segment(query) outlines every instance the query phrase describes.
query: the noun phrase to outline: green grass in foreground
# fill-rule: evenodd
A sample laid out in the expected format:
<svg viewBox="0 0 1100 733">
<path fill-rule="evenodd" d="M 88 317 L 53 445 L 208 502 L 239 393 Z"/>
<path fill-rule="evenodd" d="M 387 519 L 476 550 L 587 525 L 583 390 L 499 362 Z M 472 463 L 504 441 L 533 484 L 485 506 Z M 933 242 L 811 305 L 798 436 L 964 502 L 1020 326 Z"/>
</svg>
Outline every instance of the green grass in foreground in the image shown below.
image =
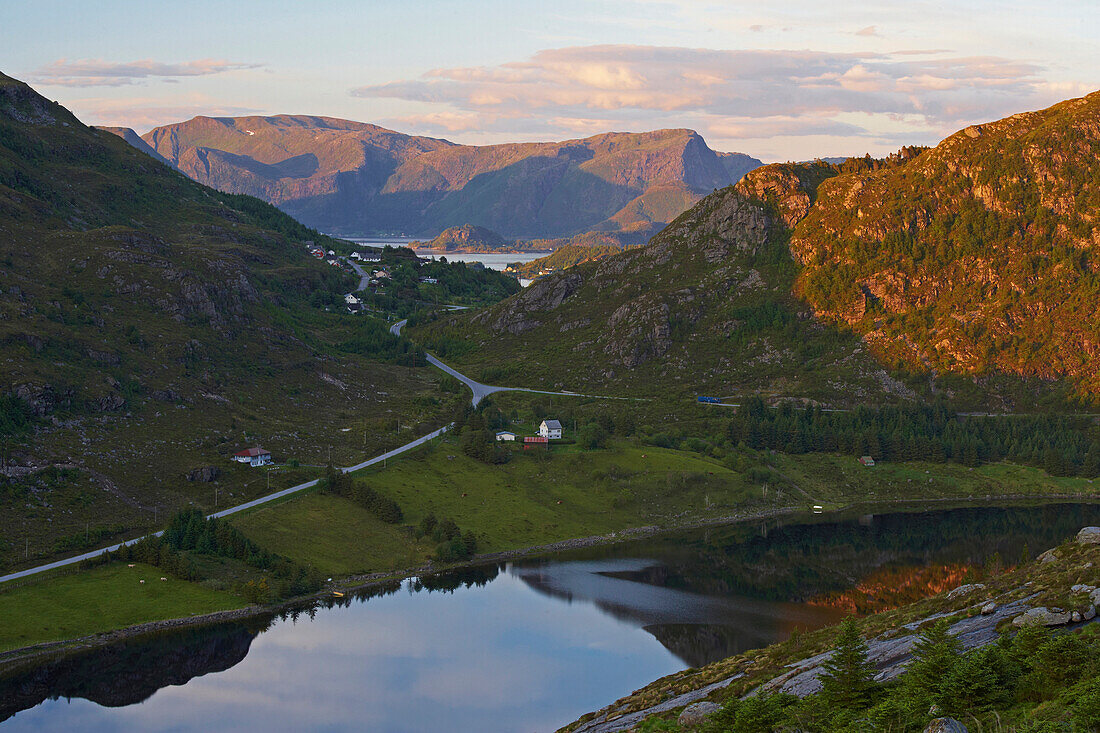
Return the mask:
<svg viewBox="0 0 1100 733">
<path fill-rule="evenodd" d="M 245 603 L 240 597 L 167 576 L 160 569 L 140 563 L 130 569 L 124 562 L 49 579 L 9 590 L 0 589 L 0 651 L 38 643 L 69 639 L 152 621 L 244 607 Z"/>
<path fill-rule="evenodd" d="M 324 493 L 311 493 L 289 501 L 261 508 L 230 521 L 259 545 L 289 556 L 298 562 L 312 566 L 327 575 L 396 570 L 415 566 L 427 560 L 431 548 L 419 545 L 410 535 L 399 527 L 381 522 L 363 508 L 344 498 Z"/>
</svg>

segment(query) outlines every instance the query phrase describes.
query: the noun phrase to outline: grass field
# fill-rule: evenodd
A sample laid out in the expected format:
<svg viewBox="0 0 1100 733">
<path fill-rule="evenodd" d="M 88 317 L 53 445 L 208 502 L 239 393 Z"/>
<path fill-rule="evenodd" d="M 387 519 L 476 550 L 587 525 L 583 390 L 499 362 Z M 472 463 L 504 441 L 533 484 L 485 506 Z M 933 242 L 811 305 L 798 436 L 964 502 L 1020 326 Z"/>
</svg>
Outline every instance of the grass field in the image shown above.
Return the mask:
<svg viewBox="0 0 1100 733">
<path fill-rule="evenodd" d="M 994 463 L 971 468 L 962 465 L 918 462 L 896 463 L 880 463 L 873 467 L 864 467 L 851 457 L 832 454 L 808 454 L 796 456 L 777 454 L 768 456 L 768 460 L 784 476 L 820 503 L 828 506 L 863 501 L 876 501 L 965 499 L 1020 495 L 1037 498 L 1054 494 L 1077 494 L 1100 498 L 1100 481 L 1080 478 L 1053 477 L 1039 469 L 1005 463 Z"/>
<path fill-rule="evenodd" d="M 328 576 L 404 569 L 426 561 L 431 548 L 421 546 L 406 532 L 395 526 L 381 522 L 364 509 L 350 501 L 337 496 L 314 492 L 284 503 L 263 507 L 232 519 L 232 523 L 260 545 L 291 557 L 298 562 L 312 566 Z"/>
<path fill-rule="evenodd" d="M 133 569 L 122 563 L 113 564 L 0 592 L 0 651 L 37 643 L 69 639 L 152 621 L 244 607 L 245 602 L 238 596 L 167 576 L 154 567 L 138 563 Z"/>
</svg>

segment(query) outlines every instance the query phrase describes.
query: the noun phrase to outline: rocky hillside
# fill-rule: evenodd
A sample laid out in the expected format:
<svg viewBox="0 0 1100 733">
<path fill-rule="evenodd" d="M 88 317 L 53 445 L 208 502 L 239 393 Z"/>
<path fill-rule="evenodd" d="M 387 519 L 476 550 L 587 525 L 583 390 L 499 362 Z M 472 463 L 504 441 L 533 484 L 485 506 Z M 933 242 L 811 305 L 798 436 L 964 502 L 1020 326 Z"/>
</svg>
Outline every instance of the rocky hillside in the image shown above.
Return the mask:
<svg viewBox="0 0 1100 733">
<path fill-rule="evenodd" d="M 735 395 L 749 391 L 846 402 L 964 393 L 980 409 L 1034 406 L 1043 396 L 1065 391 L 1094 400 L 1100 393 L 1100 327 L 1094 314 L 1100 301 L 1100 232 L 1099 93 L 1050 108 L 963 130 L 931 150 L 906 148 L 891 158 L 770 165 L 753 170 L 736 185 L 710 195 L 651 240 L 649 246 L 549 276 L 520 295 L 481 315 L 452 317 L 455 335 L 467 340 L 461 360 L 477 364 L 489 346 L 504 346 L 504 361 L 543 384 L 580 389 L 613 387 L 645 392 L 657 384 L 687 392 Z"/>
<path fill-rule="evenodd" d="M 1049 730 L 1093 730 L 1100 721 L 1100 687 L 1096 683 L 1096 651 L 1100 646 L 1094 623 L 1100 604 L 1100 527 L 1085 527 L 1077 536 L 1022 566 L 888 612 L 868 616 L 855 622 L 857 644 L 862 643 L 871 681 L 853 707 L 855 721 L 831 719 L 844 704 L 827 704 L 833 688 L 822 691 L 844 629 L 829 628 L 790 637 L 789 641 L 665 677 L 561 729 L 578 733 L 610 733 L 637 729 L 647 720 L 664 722 L 648 730 L 790 730 L 789 718 L 798 718 L 801 730 L 881 730 L 966 732 L 967 727 L 924 727 L 950 714 L 982 730 L 996 722 L 998 730 L 1033 730 L 1040 719 L 1050 724 Z M 930 668 L 937 685 L 954 673 L 966 681 L 953 689 L 912 689 L 908 674 Z M 745 706 L 744 718 L 754 713 L 753 727 L 730 726 L 740 706 Z M 929 659 L 930 639 L 938 641 L 939 659 Z M 906 695 L 914 704 L 897 709 Z M 893 688 L 883 684 L 900 680 Z"/>
<path fill-rule="evenodd" d="M 656 235 L 647 246 L 578 265 L 539 280 L 517 296 L 472 316 L 463 313 L 414 330 L 416 337 L 473 369 L 492 369 L 496 382 L 586 391 L 611 388 L 635 394 L 710 394 L 727 396 L 759 392 L 833 402 L 872 398 L 887 401 L 911 396 L 910 390 L 885 373 L 854 336 L 819 322 L 791 292 L 797 270 L 786 251 L 786 228 L 779 213 L 746 193 L 774 172 L 765 167 L 751 173 L 738 190 L 727 188 L 711 194 Z M 811 196 L 792 175 L 798 187 L 784 194 L 794 201 Z M 809 182 L 818 180 L 817 168 L 799 169 Z"/>
<path fill-rule="evenodd" d="M 691 130 L 663 130 L 647 133 L 610 133 L 585 139 L 551 143 L 522 143 L 486 146 L 462 146 L 442 140 L 405 135 L 368 124 L 323 117 L 281 115 L 276 117 L 200 118 L 151 130 L 143 140 L 193 179 L 224 191 L 245 193 L 265 199 L 313 227 L 340 233 L 404 232 L 429 235 L 470 222 L 499 232 L 509 238 L 563 237 L 590 230 L 628 230 L 667 222 L 714 188 L 729 184 L 760 161 L 736 153 L 720 158 Z"/>
<path fill-rule="evenodd" d="M 1051 380 L 1068 376 L 1090 394 L 1100 394 L 1100 237 L 1100 92 L 1048 108 L 965 129 L 903 165 L 838 176 L 820 186 L 816 202 L 794 229 L 790 250 L 803 268 L 796 288 L 820 317 L 856 331 L 885 362 L 912 369 L 979 374 L 1003 372 Z"/>
</svg>

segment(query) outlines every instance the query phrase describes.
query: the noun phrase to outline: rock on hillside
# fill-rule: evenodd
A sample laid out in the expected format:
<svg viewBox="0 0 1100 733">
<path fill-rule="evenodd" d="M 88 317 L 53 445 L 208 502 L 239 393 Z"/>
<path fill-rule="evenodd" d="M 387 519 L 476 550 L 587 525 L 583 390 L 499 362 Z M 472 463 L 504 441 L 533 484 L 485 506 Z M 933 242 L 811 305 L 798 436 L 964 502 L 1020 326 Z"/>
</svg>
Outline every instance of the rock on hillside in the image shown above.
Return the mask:
<svg viewBox="0 0 1100 733">
<path fill-rule="evenodd" d="M 333 118 L 283 115 L 274 117 L 199 118 L 153 130 L 143 137 L 150 146 L 194 179 L 225 191 L 252 194 L 273 203 L 309 225 L 342 233 L 397 231 L 430 234 L 474 220 L 511 238 L 564 237 L 595 229 L 614 231 L 667 223 L 706 193 L 735 181 L 753 159 L 721 159 L 691 130 L 661 130 L 645 133 L 611 133 L 565 142 L 462 146 L 443 140 L 405 135 L 372 125 Z"/>
</svg>

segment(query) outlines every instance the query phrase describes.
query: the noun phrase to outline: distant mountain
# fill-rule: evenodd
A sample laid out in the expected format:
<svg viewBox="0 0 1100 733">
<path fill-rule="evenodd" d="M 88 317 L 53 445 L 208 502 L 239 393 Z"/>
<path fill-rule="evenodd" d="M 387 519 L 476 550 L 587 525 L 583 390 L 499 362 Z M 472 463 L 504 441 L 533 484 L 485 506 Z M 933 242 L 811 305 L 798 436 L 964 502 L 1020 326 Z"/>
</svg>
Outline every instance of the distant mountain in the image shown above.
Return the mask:
<svg viewBox="0 0 1100 733">
<path fill-rule="evenodd" d="M 422 246 L 428 250 L 446 251 L 479 252 L 499 250 L 508 246 L 510 242 L 491 230 L 470 224 L 466 224 L 459 227 L 450 227 Z"/>
<path fill-rule="evenodd" d="M 1058 394 L 1100 399 L 1100 92 L 1050 108 L 960 130 L 933 149 L 906 148 L 888 159 L 852 158 L 840 163 L 773 164 L 753 170 L 735 186 L 713 193 L 662 230 L 646 247 L 588 262 L 545 277 L 519 294 L 483 312 L 451 316 L 416 335 L 429 341 L 441 335 L 491 347 L 455 351 L 463 366 L 506 365 L 515 372 L 497 378 L 585 391 L 612 386 L 642 394 L 658 388 L 700 393 L 785 395 L 849 405 L 947 394 L 981 409 L 1026 408 Z"/>
<path fill-rule="evenodd" d="M 138 135 L 138 133 L 131 128 L 125 127 L 94 126 L 93 129 L 102 130 L 118 136 L 135 148 L 161 162 L 171 166 L 170 162 L 156 151 Z"/>
<path fill-rule="evenodd" d="M 254 195 L 275 204 L 308 225 L 342 234 L 396 232 L 432 236 L 450 227 L 471 223 L 497 231 L 506 238 L 560 238 L 592 230 L 621 231 L 659 228 L 715 188 L 726 186 L 759 161 L 739 154 L 718 155 L 692 130 L 661 130 L 645 133 L 611 133 L 565 142 L 464 146 L 437 139 L 405 135 L 368 124 L 323 117 L 281 115 L 272 117 L 200 118 L 151 130 L 142 138 L 157 152 L 193 179 L 224 191 Z"/>
<path fill-rule="evenodd" d="M 743 153 L 731 152 L 719 152 L 715 153 L 726 170 L 731 183 L 736 183 L 748 173 L 763 165 L 762 161 Z"/>
</svg>

